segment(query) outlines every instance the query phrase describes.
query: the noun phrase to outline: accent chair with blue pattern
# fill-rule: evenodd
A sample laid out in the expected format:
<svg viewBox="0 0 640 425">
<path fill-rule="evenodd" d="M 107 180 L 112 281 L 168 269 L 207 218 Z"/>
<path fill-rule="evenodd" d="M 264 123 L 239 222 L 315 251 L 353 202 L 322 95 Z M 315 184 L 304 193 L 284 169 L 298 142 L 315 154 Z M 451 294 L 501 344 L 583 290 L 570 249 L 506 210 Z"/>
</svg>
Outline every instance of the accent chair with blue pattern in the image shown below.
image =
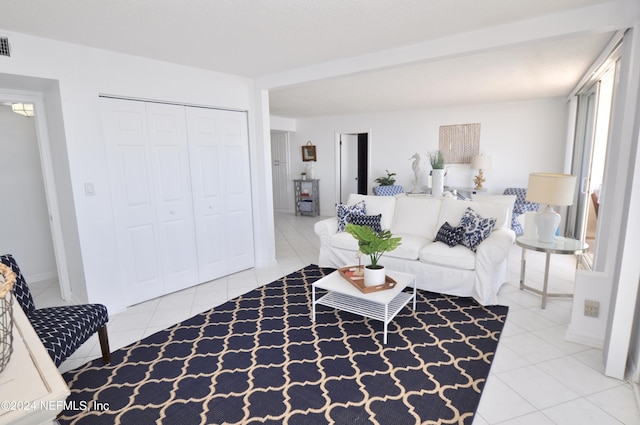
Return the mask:
<svg viewBox="0 0 640 425">
<path fill-rule="evenodd" d="M 31 292 L 14 258 L 11 254 L 0 256 L 0 262 L 13 270 L 16 275 L 16 283 L 13 290 L 14 297 L 23 310 L 35 331 L 57 367 L 74 352 L 96 332 L 98 332 L 103 361 L 110 364 L 110 354 L 107 331 L 108 313 L 106 307 L 101 304 L 89 304 L 51 307 L 36 309 Z"/>
<path fill-rule="evenodd" d="M 393 196 L 404 193 L 403 186 L 395 185 L 388 185 L 386 186 L 377 186 L 373 188 L 374 195 L 379 196 Z"/>
<path fill-rule="evenodd" d="M 516 235 L 522 235 L 524 231 L 520 223 L 517 219 L 518 216 L 528 211 L 538 211 L 539 205 L 538 203 L 530 202 L 526 200 L 527 188 L 506 188 L 503 193 L 505 195 L 516 195 L 516 200 L 514 204 L 512 218 L 512 229 L 515 231 Z"/>
</svg>

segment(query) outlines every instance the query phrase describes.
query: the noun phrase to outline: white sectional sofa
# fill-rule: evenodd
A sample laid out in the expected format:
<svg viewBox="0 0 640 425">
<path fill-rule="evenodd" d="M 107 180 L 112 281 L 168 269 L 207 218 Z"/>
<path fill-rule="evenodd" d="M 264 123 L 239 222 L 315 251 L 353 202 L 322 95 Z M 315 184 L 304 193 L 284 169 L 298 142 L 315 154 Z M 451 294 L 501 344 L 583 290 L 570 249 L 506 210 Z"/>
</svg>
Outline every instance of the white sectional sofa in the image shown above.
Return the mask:
<svg viewBox="0 0 640 425">
<path fill-rule="evenodd" d="M 498 303 L 497 294 L 501 286 L 507 281 L 508 273 L 507 263 L 510 248 L 515 240 L 515 233 L 511 228 L 511 214 L 513 205 L 503 202 L 464 201 L 455 199 L 412 195 L 400 195 L 393 197 L 385 197 L 351 194 L 346 205 L 351 206 L 364 201 L 367 215 L 381 215 L 380 224 L 383 229 L 390 229 L 394 236 L 402 236 L 402 245 L 394 251 L 385 253 L 379 263 L 392 270 L 416 274 L 418 288 L 439 293 L 475 298 L 481 305 L 492 305 Z M 316 222 L 314 229 L 320 240 L 319 266 L 338 268 L 358 263 L 355 254 L 358 248 L 357 241 L 347 232 L 338 232 L 338 220 L 336 216 Z M 489 236 L 478 245 L 475 252 L 463 245 L 449 246 L 445 243 L 436 240 L 437 232 L 445 222 L 457 227 L 468 206 L 484 218 L 496 218 L 496 223 Z"/>
</svg>

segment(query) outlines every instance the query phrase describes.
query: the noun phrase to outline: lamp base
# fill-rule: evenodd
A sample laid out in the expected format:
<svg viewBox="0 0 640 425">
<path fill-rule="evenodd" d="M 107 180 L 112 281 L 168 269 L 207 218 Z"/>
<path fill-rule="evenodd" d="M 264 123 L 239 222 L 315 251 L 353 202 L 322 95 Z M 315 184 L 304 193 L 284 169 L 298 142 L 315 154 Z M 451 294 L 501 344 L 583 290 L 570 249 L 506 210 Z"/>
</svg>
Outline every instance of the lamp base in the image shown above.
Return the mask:
<svg viewBox="0 0 640 425">
<path fill-rule="evenodd" d="M 538 212 L 536 216 L 536 224 L 538 231 L 538 241 L 544 243 L 553 243 L 555 239 L 555 234 L 561 219 L 560 214 L 554 211 L 550 205 L 547 205 L 543 210 Z"/>
<path fill-rule="evenodd" d="M 479 169 L 479 173 L 478 174 L 473 180 L 476 185 L 474 189 L 477 190 L 482 190 L 483 188 L 483 184 L 486 180 L 483 175 L 483 170 L 481 169 Z"/>
</svg>

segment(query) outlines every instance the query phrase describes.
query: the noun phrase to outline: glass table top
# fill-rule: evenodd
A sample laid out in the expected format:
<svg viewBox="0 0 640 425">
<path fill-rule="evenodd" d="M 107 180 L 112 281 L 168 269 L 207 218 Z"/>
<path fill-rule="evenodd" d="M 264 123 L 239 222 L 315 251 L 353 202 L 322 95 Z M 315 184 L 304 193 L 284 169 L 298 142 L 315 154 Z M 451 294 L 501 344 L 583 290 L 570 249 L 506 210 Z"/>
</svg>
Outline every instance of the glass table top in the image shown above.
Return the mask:
<svg viewBox="0 0 640 425">
<path fill-rule="evenodd" d="M 574 239 L 562 237 L 555 237 L 554 241 L 550 243 L 541 242 L 536 239 L 529 239 L 521 236 L 516 239 L 516 244 L 524 248 L 546 253 L 569 254 L 578 254 L 586 252 L 589 248 L 589 244 Z"/>
</svg>

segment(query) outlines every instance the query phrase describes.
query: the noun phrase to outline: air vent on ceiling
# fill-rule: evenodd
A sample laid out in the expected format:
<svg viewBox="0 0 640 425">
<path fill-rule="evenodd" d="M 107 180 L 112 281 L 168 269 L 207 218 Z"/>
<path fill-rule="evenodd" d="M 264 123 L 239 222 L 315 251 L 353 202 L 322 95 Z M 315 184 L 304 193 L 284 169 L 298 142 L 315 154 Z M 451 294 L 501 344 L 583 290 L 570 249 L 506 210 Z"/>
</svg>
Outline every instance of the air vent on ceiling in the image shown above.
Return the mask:
<svg viewBox="0 0 640 425">
<path fill-rule="evenodd" d="M 10 46 L 9 41 L 7 37 L 0 37 L 0 56 L 5 56 L 9 57 L 10 55 Z"/>
</svg>

